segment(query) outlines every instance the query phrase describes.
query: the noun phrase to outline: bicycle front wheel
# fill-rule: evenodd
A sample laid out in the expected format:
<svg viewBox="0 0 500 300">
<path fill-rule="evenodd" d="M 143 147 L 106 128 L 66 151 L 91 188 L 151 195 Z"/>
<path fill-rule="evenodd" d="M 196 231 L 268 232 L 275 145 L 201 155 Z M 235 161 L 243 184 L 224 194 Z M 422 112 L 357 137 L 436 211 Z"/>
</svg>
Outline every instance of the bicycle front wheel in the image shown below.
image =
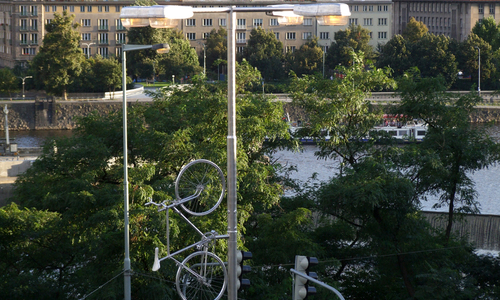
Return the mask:
<svg viewBox="0 0 500 300">
<path fill-rule="evenodd" d="M 227 275 L 226 267 L 220 258 L 214 254 L 210 252 L 199 251 L 191 254 L 182 262 L 178 269 L 176 277 L 176 284 L 177 290 L 182 299 L 185 300 L 199 299 L 216 300 L 220 299 L 223 295 L 226 289 Z"/>
<path fill-rule="evenodd" d="M 181 204 L 182 208 L 187 212 L 193 215 L 199 216 L 208 214 L 215 210 L 222 201 L 225 191 L 225 179 L 221 169 L 214 163 L 208 160 L 200 159 L 191 162 L 184 167 L 179 174 L 176 180 L 175 187 L 175 191 L 177 200 L 192 198 L 192 199 Z"/>
</svg>

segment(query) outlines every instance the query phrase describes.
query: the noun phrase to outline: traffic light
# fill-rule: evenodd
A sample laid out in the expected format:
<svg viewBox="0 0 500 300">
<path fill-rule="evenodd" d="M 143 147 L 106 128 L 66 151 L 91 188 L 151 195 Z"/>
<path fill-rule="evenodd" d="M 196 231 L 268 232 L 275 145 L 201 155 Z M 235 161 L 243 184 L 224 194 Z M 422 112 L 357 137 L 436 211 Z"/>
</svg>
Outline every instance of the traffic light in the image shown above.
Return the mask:
<svg viewBox="0 0 500 300">
<path fill-rule="evenodd" d="M 301 300 L 306 299 L 310 296 L 316 294 L 316 288 L 313 286 L 309 286 L 309 280 L 303 277 L 296 274 L 294 284 L 294 300 Z M 310 267 L 318 264 L 318 261 L 316 257 L 309 257 L 296 255 L 295 260 L 295 270 L 301 273 L 309 276 L 317 280 L 317 274 L 309 270 Z"/>
<path fill-rule="evenodd" d="M 238 275 L 237 288 L 238 290 L 242 288 L 250 286 L 250 280 L 242 277 L 244 273 L 248 273 L 251 272 L 251 267 L 247 265 L 244 265 L 244 261 L 250 259 L 252 259 L 252 254 L 251 252 L 243 251 L 238 251 L 237 254 L 237 260 L 238 264 L 237 269 L 237 277 Z"/>
</svg>

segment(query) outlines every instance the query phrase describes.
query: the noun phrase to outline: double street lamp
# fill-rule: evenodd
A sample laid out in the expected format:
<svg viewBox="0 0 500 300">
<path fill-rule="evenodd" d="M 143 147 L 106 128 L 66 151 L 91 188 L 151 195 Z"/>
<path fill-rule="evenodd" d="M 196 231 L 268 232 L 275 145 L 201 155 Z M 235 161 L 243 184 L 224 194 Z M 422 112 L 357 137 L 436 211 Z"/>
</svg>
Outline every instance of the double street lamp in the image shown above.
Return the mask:
<svg viewBox="0 0 500 300">
<path fill-rule="evenodd" d="M 93 42 L 89 43 L 82 43 L 82 45 L 86 45 L 87 47 L 87 59 L 89 59 L 90 55 L 90 46 L 96 44 Z"/>
<path fill-rule="evenodd" d="M 22 96 L 24 100 L 25 97 L 25 79 L 32 78 L 32 76 L 26 76 L 24 77 L 19 77 L 22 81 Z"/>
<path fill-rule="evenodd" d="M 237 197 L 236 140 L 236 19 L 236 12 L 263 12 L 280 17 L 279 23 L 283 25 L 295 25 L 303 23 L 303 17 L 316 17 L 319 25 L 346 25 L 350 12 L 347 4 L 329 2 L 325 3 L 298 5 L 274 5 L 259 7 L 238 7 L 234 6 L 222 7 L 205 7 L 195 8 L 188 6 L 179 6 L 173 5 L 163 6 L 157 5 L 149 7 L 145 6 L 125 7 L 121 10 L 120 18 L 124 27 L 144 27 L 149 25 L 154 28 L 162 28 L 175 27 L 180 19 L 191 18 L 194 13 L 228 13 L 228 44 L 227 48 L 228 56 L 228 110 L 227 114 L 228 122 L 227 145 L 227 195 L 228 217 L 228 300 L 237 300 L 237 233 Z M 126 125 L 125 101 L 124 103 L 124 131 Z M 128 239 L 128 227 L 125 235 Z M 124 135 L 124 148 L 126 144 Z M 126 197 L 129 197 L 126 189 Z M 130 294 L 130 290 L 124 292 Z M 124 160 L 126 155 L 124 150 Z"/>
</svg>

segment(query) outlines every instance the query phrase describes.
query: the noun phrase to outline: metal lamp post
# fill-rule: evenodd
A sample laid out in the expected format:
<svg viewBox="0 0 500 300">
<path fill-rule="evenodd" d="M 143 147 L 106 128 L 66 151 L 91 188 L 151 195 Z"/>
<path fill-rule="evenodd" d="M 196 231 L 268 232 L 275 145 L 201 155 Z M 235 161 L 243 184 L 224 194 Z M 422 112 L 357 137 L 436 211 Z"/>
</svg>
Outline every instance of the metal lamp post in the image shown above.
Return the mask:
<svg viewBox="0 0 500 300">
<path fill-rule="evenodd" d="M 168 52 L 169 48 L 168 44 L 148 45 L 136 45 L 124 44 L 122 47 L 122 80 L 123 102 L 123 147 L 124 189 L 124 222 L 125 248 L 124 271 L 124 284 L 125 300 L 131 300 L 131 270 L 129 244 L 130 243 L 129 228 L 129 200 L 128 177 L 128 153 L 127 130 L 127 111 L 126 88 L 126 52 L 147 49 L 151 49 L 156 50 L 161 53 L 165 53 Z"/>
<path fill-rule="evenodd" d="M 198 45 L 199 43 L 203 48 L 204 53 L 203 60 L 203 65 L 204 63 L 203 70 L 204 70 L 203 73 L 206 77 L 206 44 L 204 43 L 199 42 L 201 41 L 197 41 Z"/>
<path fill-rule="evenodd" d="M 24 77 L 19 77 L 22 81 L 22 96 L 24 100 L 25 97 L 25 79 L 32 78 L 32 76 L 26 76 Z"/>
<path fill-rule="evenodd" d="M 478 95 L 482 94 L 481 93 L 480 85 L 481 73 L 481 69 L 480 71 L 481 65 L 481 52 L 479 47 L 477 46 L 473 47 L 478 50 Z"/>
<path fill-rule="evenodd" d="M 92 42 L 90 43 L 82 43 L 82 45 L 86 45 L 87 47 L 87 59 L 89 59 L 90 53 L 90 46 L 94 44 L 96 44 Z"/>
<path fill-rule="evenodd" d="M 318 4 L 294 5 L 274 5 L 259 7 L 235 7 L 237 6 L 210 8 L 206 7 L 196 8 L 184 6 L 166 6 L 173 19 L 180 19 L 181 14 L 187 13 L 187 7 L 192 14 L 184 18 L 190 18 L 195 11 L 202 13 L 212 12 L 219 13 L 228 12 L 228 45 L 227 49 L 228 55 L 228 110 L 227 114 L 228 122 L 227 145 L 227 195 L 228 217 L 228 299 L 237 300 L 237 233 L 237 199 L 236 136 L 236 12 L 267 12 L 280 17 L 279 23 L 283 25 L 299 24 L 303 22 L 303 17 L 316 17 L 319 25 L 345 25 L 350 15 L 349 6 L 341 3 L 322 3 Z M 150 16 L 149 20 L 138 12 L 149 7 L 139 6 L 141 7 L 123 7 L 120 17 L 124 26 L 135 23 L 141 26 L 152 25 L 159 20 Z M 130 21 L 133 17 L 137 18 L 141 16 L 141 20 Z M 159 6 L 151 6 L 151 10 L 157 10 Z M 162 21 L 166 23 L 173 21 L 167 19 Z"/>
</svg>

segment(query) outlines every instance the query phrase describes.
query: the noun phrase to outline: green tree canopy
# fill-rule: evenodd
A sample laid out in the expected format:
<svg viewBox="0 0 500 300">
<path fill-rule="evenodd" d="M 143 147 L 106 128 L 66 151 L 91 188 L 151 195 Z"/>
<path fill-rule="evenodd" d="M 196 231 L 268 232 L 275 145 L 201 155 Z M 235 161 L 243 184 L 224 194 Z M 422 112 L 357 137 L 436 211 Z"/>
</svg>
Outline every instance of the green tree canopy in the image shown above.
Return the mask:
<svg viewBox="0 0 500 300">
<path fill-rule="evenodd" d="M 364 59 L 370 60 L 374 58 L 373 46 L 369 45 L 370 37 L 370 31 L 362 26 L 352 24 L 344 30 L 340 30 L 335 33 L 335 40 L 329 48 L 326 57 L 326 64 L 330 70 L 334 70 L 338 65 L 349 66 L 353 64 L 351 53 L 360 51 L 364 53 Z"/>
<path fill-rule="evenodd" d="M 4 94 L 8 94 L 10 98 L 11 97 L 11 93 L 16 90 L 17 90 L 18 86 L 18 84 L 17 86 L 18 80 L 14 74 L 10 69 L 6 68 L 1 68 L 0 71 L 0 93 Z"/>
<path fill-rule="evenodd" d="M 402 34 L 403 37 L 407 40 L 411 42 L 416 42 L 422 38 L 428 31 L 428 29 L 426 25 L 421 21 L 416 21 L 414 17 L 411 17 L 404 30 Z"/>
<path fill-rule="evenodd" d="M 493 49 L 500 49 L 500 25 L 497 24 L 493 16 L 489 16 L 489 17 L 482 19 L 482 21 L 475 24 L 471 31 L 473 33 L 485 41 L 490 44 Z"/>
<path fill-rule="evenodd" d="M 209 70 L 220 73 L 220 72 L 224 73 L 220 66 L 222 62 L 227 60 L 227 30 L 223 27 L 221 27 L 217 30 L 213 28 L 205 42 L 206 52 L 206 65 Z"/>
<path fill-rule="evenodd" d="M 407 40 L 401 35 L 396 35 L 387 42 L 387 43 L 381 46 L 379 56 L 377 60 L 377 65 L 379 68 L 384 67 L 390 67 L 393 71 L 393 75 L 396 77 L 403 75 L 412 65 L 411 43 Z"/>
<path fill-rule="evenodd" d="M 51 22 L 45 25 L 46 33 L 43 40 L 43 43 L 37 55 L 34 57 L 32 65 L 35 81 L 41 83 L 44 89 L 49 93 L 57 95 L 62 95 L 65 99 L 67 96 L 67 87 L 81 74 L 81 65 L 85 58 L 79 45 L 80 37 L 80 33 L 76 30 L 80 23 L 73 23 L 75 15 L 70 15 L 65 10 L 62 15 L 55 13 Z"/>
<path fill-rule="evenodd" d="M 269 81 L 275 79 L 280 79 L 286 76 L 283 66 L 284 62 L 283 45 L 278 39 L 277 41 L 275 34 L 271 31 L 266 32 L 265 30 L 260 27 L 253 29 L 250 34 L 250 37 L 247 42 L 247 46 L 243 55 L 251 65 L 257 68 L 265 79 Z"/>
<path fill-rule="evenodd" d="M 310 39 L 297 50 L 292 53 L 287 57 L 290 68 L 292 70 L 298 75 L 311 75 L 316 72 L 321 74 L 322 70 L 323 56 L 323 51 L 318 44 L 318 38 L 314 37 Z"/>
</svg>

